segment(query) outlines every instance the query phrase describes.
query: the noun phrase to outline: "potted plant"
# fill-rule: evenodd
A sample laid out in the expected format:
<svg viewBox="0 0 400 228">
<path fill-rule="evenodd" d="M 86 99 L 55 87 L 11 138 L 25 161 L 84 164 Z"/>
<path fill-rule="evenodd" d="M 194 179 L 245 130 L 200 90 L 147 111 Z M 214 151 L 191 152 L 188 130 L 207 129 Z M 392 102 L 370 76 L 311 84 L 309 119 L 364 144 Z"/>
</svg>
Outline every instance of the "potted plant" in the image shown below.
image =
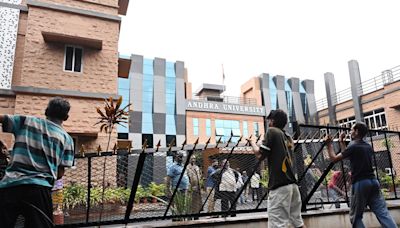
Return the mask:
<svg viewBox="0 0 400 228">
<path fill-rule="evenodd" d="M 144 196 L 144 188 L 140 185 L 139 185 L 136 192 L 135 197 L 135 201 L 138 203 L 140 203 L 142 199 Z"/>
<path fill-rule="evenodd" d="M 153 182 L 151 182 L 148 187 L 148 189 L 152 198 L 152 203 L 155 203 L 160 199 L 158 198 L 165 195 L 165 188 L 166 188 L 164 184 L 157 184 Z"/>
</svg>

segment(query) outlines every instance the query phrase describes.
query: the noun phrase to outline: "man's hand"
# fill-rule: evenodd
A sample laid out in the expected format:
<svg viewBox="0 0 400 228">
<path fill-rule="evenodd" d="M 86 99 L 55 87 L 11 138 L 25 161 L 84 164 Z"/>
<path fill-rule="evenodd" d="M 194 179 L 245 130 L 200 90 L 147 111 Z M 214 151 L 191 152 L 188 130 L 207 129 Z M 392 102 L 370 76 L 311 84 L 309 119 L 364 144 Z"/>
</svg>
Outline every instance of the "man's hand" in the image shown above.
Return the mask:
<svg viewBox="0 0 400 228">
<path fill-rule="evenodd" d="M 339 137 L 339 142 L 344 142 L 344 141 L 347 136 L 346 132 L 342 132 Z"/>
<path fill-rule="evenodd" d="M 333 140 L 332 136 L 330 135 L 326 135 L 324 139 L 324 140 L 328 146 L 329 145 L 332 144 Z"/>
</svg>

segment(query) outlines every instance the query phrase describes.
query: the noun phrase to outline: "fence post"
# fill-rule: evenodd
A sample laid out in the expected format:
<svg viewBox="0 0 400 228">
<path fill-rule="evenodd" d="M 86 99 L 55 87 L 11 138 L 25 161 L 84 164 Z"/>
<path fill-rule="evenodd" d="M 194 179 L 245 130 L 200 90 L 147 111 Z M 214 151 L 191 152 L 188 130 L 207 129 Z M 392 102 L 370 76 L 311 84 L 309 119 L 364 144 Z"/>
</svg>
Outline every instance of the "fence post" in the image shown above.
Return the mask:
<svg viewBox="0 0 400 228">
<path fill-rule="evenodd" d="M 389 162 L 391 171 L 391 175 L 392 181 L 395 197 L 396 199 L 397 197 L 397 195 L 396 188 L 394 179 L 393 170 L 394 172 L 393 168 L 392 157 L 391 159 L 390 144 L 389 146 L 387 135 L 385 131 L 384 134 L 385 142 L 388 153 Z"/>
<path fill-rule="evenodd" d="M 373 156 L 375 166 L 375 170 L 378 182 L 380 183 L 381 182 L 379 176 L 378 170 L 378 166 L 376 158 L 375 151 L 374 151 Z M 374 150 L 374 147 L 372 135 L 370 130 L 369 132 L 369 135 L 371 143 L 372 149 Z"/>
<path fill-rule="evenodd" d="M 92 161 L 92 157 L 90 156 L 88 156 L 88 168 L 87 166 L 88 173 L 87 182 L 88 180 L 87 187 L 87 202 L 86 219 L 86 223 L 90 222 L 89 221 L 90 209 L 90 199 L 91 185 L 91 175 Z"/>
<path fill-rule="evenodd" d="M 141 153 L 140 153 L 134 178 L 132 183 L 132 187 L 128 203 L 127 208 L 124 219 L 126 225 L 128 223 L 129 217 L 133 208 L 134 201 L 136 193 L 139 183 L 140 179 L 143 169 L 146 156 L 145 149 L 146 151 L 147 145 L 147 139 L 145 139 L 145 141 L 143 145 Z M 130 152 L 129 150 L 128 153 Z"/>
</svg>

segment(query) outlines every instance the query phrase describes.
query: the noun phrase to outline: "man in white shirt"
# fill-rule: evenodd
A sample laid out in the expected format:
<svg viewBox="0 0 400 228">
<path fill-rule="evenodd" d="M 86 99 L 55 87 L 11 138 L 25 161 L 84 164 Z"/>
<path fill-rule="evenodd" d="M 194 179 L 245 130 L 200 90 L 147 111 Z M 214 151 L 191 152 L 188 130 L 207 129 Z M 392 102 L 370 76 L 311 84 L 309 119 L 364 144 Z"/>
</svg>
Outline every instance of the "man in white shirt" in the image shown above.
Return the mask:
<svg viewBox="0 0 400 228">
<path fill-rule="evenodd" d="M 257 202 L 260 202 L 261 198 L 260 185 L 260 176 L 256 171 L 251 178 L 250 181 L 250 185 L 252 193 L 252 200 L 254 203 L 255 199 L 255 194 L 257 198 Z"/>
<path fill-rule="evenodd" d="M 222 161 L 222 164 L 225 164 L 225 167 L 222 167 L 222 169 L 217 170 L 213 175 L 216 180 L 216 183 L 219 183 L 219 190 L 221 198 L 221 211 L 228 211 L 230 206 L 234 205 L 232 208 L 233 211 L 236 210 L 236 205 L 234 202 L 236 192 L 237 188 L 237 183 L 239 178 L 239 174 L 234 170 L 230 168 L 230 163 L 226 159 Z"/>
</svg>

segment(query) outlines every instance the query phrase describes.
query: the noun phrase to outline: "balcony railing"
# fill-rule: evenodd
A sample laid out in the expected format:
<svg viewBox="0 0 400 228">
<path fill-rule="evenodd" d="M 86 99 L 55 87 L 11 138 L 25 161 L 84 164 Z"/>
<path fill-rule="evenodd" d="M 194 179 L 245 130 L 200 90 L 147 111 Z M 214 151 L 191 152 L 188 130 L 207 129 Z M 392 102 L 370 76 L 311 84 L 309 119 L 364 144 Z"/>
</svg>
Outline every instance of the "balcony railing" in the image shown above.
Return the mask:
<svg viewBox="0 0 400 228">
<path fill-rule="evenodd" d="M 217 102 L 234 104 L 249 105 L 257 105 L 256 99 L 252 98 L 237 97 L 231 96 L 193 96 L 192 99 L 193 100 L 210 101 Z"/>
</svg>

